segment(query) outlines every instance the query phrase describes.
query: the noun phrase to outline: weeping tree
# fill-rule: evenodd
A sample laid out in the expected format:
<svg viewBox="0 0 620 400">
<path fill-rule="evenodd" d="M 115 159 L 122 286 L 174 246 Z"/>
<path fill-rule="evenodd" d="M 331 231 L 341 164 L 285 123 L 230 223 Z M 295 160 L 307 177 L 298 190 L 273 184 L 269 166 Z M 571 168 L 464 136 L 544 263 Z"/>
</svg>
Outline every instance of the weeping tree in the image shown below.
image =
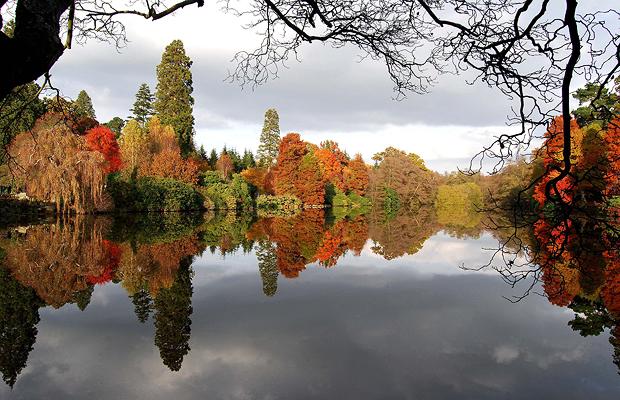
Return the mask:
<svg viewBox="0 0 620 400">
<path fill-rule="evenodd" d="M 27 194 L 40 200 L 56 203 L 57 211 L 67 212 L 86 213 L 109 206 L 104 195 L 104 188 L 107 174 L 106 170 L 108 163 L 100 152 L 91 151 L 84 137 L 74 134 L 74 126 L 61 115 L 47 114 L 36 123 L 32 131 L 18 135 L 9 149 L 10 159 L 9 166 L 19 185 L 24 188 Z"/>
</svg>

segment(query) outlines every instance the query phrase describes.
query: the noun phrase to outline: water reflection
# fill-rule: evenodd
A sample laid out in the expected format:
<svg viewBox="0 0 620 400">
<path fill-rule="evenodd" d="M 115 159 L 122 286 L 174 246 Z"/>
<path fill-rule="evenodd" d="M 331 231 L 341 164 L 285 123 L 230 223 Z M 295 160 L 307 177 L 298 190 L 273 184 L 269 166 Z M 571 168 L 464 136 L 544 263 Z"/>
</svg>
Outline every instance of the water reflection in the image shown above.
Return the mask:
<svg viewBox="0 0 620 400">
<path fill-rule="evenodd" d="M 363 215 L 326 214 L 324 210 L 310 210 L 290 218 L 203 214 L 132 215 L 121 218 L 78 218 L 7 228 L 0 235 L 0 254 L 3 266 L 0 270 L 0 371 L 5 382 L 12 387 L 24 369 L 36 341 L 41 308 L 48 306 L 57 309 L 72 304 L 83 311 L 88 308 L 96 286 L 117 284 L 131 300 L 137 323 L 151 329 L 153 340 L 163 364 L 172 371 L 180 371 L 191 349 L 195 260 L 206 252 L 221 258 L 236 255 L 256 256 L 256 275 L 262 282 L 262 293 L 268 297 L 277 297 L 280 275 L 284 278 L 298 278 L 311 266 L 326 269 L 335 268 L 346 255 L 361 257 L 365 251 L 388 261 L 414 255 L 420 251 L 427 240 L 442 231 L 456 239 L 481 238 L 485 231 L 480 219 L 463 216 L 437 215 L 433 209 L 420 209 L 417 213 L 388 216 L 378 213 Z M 583 336 L 596 336 L 610 330 L 613 362 L 620 367 L 620 266 L 616 256 L 601 248 L 602 257 L 580 260 L 580 268 L 574 268 L 575 256 L 545 264 L 542 270 L 543 288 L 551 303 L 574 310 L 575 315 L 568 325 Z M 498 230 L 492 234 L 502 239 L 507 234 Z M 524 241 L 534 240 L 530 234 Z"/>
</svg>

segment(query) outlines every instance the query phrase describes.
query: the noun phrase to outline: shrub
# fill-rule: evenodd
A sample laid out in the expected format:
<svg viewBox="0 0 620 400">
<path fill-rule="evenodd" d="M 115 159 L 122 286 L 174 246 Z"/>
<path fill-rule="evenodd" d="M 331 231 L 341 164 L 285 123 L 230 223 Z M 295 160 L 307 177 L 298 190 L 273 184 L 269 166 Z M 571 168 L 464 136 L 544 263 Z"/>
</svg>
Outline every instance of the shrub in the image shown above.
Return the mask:
<svg viewBox="0 0 620 400">
<path fill-rule="evenodd" d="M 126 180 L 116 174 L 111 176 L 108 182 L 108 191 L 111 195 L 114 201 L 116 209 L 120 211 L 146 211 L 150 212 L 175 211 L 182 211 L 201 210 L 203 207 L 203 200 L 201 195 L 190 185 L 168 178 L 142 177 L 135 180 Z"/>
<path fill-rule="evenodd" d="M 394 189 L 386 187 L 384 190 L 384 197 L 383 208 L 388 216 L 392 216 L 396 214 L 400 208 L 401 205 L 399 195 Z"/>
<path fill-rule="evenodd" d="M 222 178 L 220 173 L 216 171 L 205 171 L 199 175 L 199 185 L 203 186 L 207 186 L 219 183 L 223 183 L 224 181 Z"/>
<path fill-rule="evenodd" d="M 230 183 L 224 183 L 220 180 L 212 183 L 201 189 L 201 192 L 205 198 L 205 208 L 213 210 L 248 210 L 252 209 L 252 198 L 249 184 L 238 174 L 234 174 Z"/>
<path fill-rule="evenodd" d="M 256 205 L 259 216 L 289 216 L 297 214 L 302 209 L 302 202 L 297 197 L 290 195 L 273 196 L 267 195 L 259 195 L 256 200 Z"/>
</svg>

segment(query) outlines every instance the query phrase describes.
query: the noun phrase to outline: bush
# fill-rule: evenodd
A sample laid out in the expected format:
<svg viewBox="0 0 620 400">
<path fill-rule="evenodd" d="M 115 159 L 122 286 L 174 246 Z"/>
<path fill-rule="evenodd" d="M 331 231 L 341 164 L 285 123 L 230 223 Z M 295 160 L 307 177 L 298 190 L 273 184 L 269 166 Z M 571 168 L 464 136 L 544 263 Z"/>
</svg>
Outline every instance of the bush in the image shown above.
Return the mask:
<svg viewBox="0 0 620 400">
<path fill-rule="evenodd" d="M 133 180 L 126 180 L 117 174 L 113 174 L 108 181 L 108 191 L 112 197 L 117 211 L 138 211 L 155 212 L 178 211 L 186 211 L 199 210 L 203 209 L 203 197 L 192 186 L 169 178 L 143 177 Z"/>
<path fill-rule="evenodd" d="M 259 195 L 256 200 L 256 205 L 259 216 L 289 216 L 297 214 L 302 209 L 302 202 L 297 197 L 290 195 L 273 196 L 267 195 Z"/>
<path fill-rule="evenodd" d="M 336 195 L 333 197 L 332 202 L 333 207 L 357 208 L 362 207 L 368 208 L 371 204 L 370 200 L 353 192 L 349 193 L 348 195 L 340 191 L 337 191 Z"/>
<path fill-rule="evenodd" d="M 389 217 L 393 216 L 397 213 L 401 206 L 400 199 L 398 193 L 394 189 L 386 187 L 384 190 L 385 194 L 384 199 L 383 208 L 386 213 Z"/>
<path fill-rule="evenodd" d="M 207 186 L 219 183 L 224 183 L 224 180 L 222 178 L 220 173 L 216 171 L 208 171 L 201 173 L 199 176 L 199 185 L 203 186 Z"/>
<path fill-rule="evenodd" d="M 211 183 L 202 189 L 201 192 L 205 198 L 204 205 L 206 209 L 215 210 L 251 210 L 253 205 L 250 185 L 239 175 L 235 173 L 230 183 L 227 184 L 221 181 Z"/>
</svg>

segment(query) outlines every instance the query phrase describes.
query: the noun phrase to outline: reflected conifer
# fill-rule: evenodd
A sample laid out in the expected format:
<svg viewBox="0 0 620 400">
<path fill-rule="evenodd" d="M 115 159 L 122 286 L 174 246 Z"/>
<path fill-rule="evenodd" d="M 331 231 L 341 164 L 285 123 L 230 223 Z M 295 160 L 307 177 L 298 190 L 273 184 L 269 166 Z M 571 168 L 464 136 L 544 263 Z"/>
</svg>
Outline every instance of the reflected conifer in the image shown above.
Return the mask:
<svg viewBox="0 0 620 400">
<path fill-rule="evenodd" d="M 263 285 L 263 291 L 265 295 L 270 297 L 275 295 L 277 291 L 277 282 L 279 273 L 277 265 L 277 261 L 275 245 L 268 241 L 259 241 L 256 252 L 258 260 L 258 265 Z"/>
<path fill-rule="evenodd" d="M 190 267 L 192 262 L 192 257 L 187 257 L 181 260 L 179 269 L 174 282 L 170 288 L 161 289 L 154 300 L 155 343 L 159 350 L 163 362 L 171 371 L 179 371 L 185 355 L 190 351 L 189 341 L 191 332 L 191 315 L 193 311 L 191 300 L 193 291 L 192 284 L 192 271 Z"/>
<path fill-rule="evenodd" d="M 24 286 L 12 277 L 9 271 L 0 266 L 0 372 L 5 383 L 11 387 L 15 384 L 18 376 L 26 365 L 29 354 L 32 350 L 36 340 L 37 330 L 36 326 L 40 320 L 38 309 L 45 305 L 32 289 Z"/>
</svg>

